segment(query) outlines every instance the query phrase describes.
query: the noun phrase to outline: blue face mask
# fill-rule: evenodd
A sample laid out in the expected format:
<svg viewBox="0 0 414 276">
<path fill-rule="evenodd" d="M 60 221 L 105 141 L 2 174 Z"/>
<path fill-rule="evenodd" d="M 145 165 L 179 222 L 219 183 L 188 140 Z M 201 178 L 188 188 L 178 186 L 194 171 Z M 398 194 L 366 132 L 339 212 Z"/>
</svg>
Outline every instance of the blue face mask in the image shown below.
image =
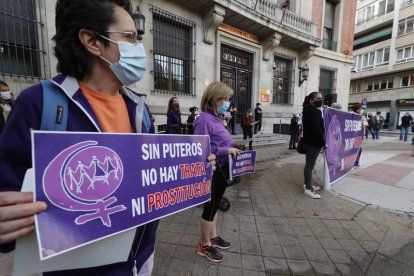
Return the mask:
<svg viewBox="0 0 414 276">
<path fill-rule="evenodd" d="M 217 111 L 219 114 L 223 114 L 228 110 L 230 106 L 230 102 L 228 101 L 224 101 L 222 105 L 223 106 L 218 107 Z"/>
<path fill-rule="evenodd" d="M 120 55 L 120 59 L 118 63 L 112 63 L 107 60 L 101 56 L 101 58 L 110 64 L 110 68 L 117 78 L 126 86 L 130 85 L 137 82 L 141 80 L 146 70 L 146 55 L 144 47 L 141 43 L 134 44 L 127 42 L 119 41 L 117 42 L 103 36 L 102 37 L 118 45 Z"/>
</svg>

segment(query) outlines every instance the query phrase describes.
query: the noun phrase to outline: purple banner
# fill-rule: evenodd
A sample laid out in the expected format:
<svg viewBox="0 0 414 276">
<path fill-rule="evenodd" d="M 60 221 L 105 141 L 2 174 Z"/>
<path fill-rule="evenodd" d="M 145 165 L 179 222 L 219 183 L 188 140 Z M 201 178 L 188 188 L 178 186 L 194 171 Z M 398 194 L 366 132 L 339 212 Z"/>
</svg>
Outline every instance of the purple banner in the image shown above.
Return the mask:
<svg viewBox="0 0 414 276">
<path fill-rule="evenodd" d="M 234 160 L 230 157 L 229 156 L 230 164 L 230 173 L 231 179 L 236 176 L 240 176 L 247 173 L 254 173 L 255 171 L 256 157 L 256 151 L 243 151 L 237 156 L 236 160 Z"/>
<path fill-rule="evenodd" d="M 325 168 L 325 182 L 331 184 L 343 177 L 355 168 L 356 161 L 358 160 L 364 136 L 364 129 L 362 124 L 361 115 L 342 111 L 334 109 L 328 108 L 324 110 L 325 138 L 327 145 L 325 152 L 326 167 Z"/>
<path fill-rule="evenodd" d="M 172 214 L 210 200 L 212 168 L 210 163 L 206 161 L 210 151 L 209 136 L 133 134 L 72 133 L 33 131 L 33 160 L 35 175 L 35 199 L 48 203 L 48 210 L 36 216 L 36 224 L 41 260 L 46 259 L 106 237 Z"/>
</svg>

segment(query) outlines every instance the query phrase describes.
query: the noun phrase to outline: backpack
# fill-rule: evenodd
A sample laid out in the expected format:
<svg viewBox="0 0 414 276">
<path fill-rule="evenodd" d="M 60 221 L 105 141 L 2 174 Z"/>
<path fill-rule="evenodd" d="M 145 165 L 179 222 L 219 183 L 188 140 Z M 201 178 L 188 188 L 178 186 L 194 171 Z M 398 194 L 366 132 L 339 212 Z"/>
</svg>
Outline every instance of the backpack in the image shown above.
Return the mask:
<svg viewBox="0 0 414 276">
<path fill-rule="evenodd" d="M 65 131 L 67 126 L 68 112 L 68 100 L 66 95 L 59 90 L 61 89 L 52 82 L 53 81 L 47 80 L 42 80 L 41 82 L 43 94 L 43 105 L 42 112 L 40 129 L 43 130 Z M 56 109 L 53 108 L 56 107 Z"/>
</svg>

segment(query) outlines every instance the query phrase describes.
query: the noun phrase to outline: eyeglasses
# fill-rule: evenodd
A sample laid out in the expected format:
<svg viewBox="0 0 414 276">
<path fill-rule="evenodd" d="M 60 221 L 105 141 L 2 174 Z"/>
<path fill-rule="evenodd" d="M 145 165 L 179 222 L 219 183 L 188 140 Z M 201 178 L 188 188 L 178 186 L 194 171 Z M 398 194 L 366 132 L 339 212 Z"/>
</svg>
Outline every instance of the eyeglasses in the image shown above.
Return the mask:
<svg viewBox="0 0 414 276">
<path fill-rule="evenodd" d="M 140 42 L 139 40 L 138 42 L 138 34 L 136 32 L 128 31 L 106 31 L 106 33 L 111 33 L 122 34 L 125 39 L 129 42 L 133 44 L 136 44 Z"/>
</svg>

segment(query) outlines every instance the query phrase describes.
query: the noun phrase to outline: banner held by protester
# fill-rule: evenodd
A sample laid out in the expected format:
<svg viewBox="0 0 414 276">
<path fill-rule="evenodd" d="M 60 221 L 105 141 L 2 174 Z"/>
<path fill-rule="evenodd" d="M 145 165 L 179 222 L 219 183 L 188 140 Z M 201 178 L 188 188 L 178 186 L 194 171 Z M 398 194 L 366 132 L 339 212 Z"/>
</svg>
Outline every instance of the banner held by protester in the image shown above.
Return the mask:
<svg viewBox="0 0 414 276">
<path fill-rule="evenodd" d="M 332 184 L 346 175 L 356 167 L 355 164 L 359 157 L 364 135 L 364 129 L 362 124 L 361 115 L 338 110 L 336 109 L 328 108 L 324 110 L 325 136 L 325 140 L 328 148 L 325 151 L 325 184 L 328 189 Z"/>
<path fill-rule="evenodd" d="M 207 158 L 210 153 L 209 136 L 200 136 L 137 134 L 85 133 L 32 131 L 33 160 L 35 175 L 35 201 L 45 201 L 48 205 L 47 211 L 36 215 L 36 229 L 41 259 L 46 259 L 90 243 L 147 223 L 210 200 L 212 167 Z"/>
</svg>

